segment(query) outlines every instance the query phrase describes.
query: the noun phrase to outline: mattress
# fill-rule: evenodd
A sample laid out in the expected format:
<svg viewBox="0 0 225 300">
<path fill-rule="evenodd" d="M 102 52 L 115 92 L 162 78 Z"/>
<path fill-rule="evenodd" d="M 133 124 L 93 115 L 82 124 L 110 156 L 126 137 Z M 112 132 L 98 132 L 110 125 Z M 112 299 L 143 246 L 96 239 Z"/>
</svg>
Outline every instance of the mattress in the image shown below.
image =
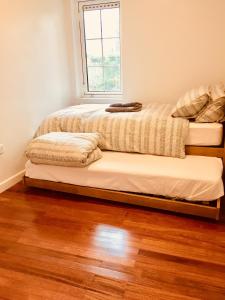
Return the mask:
<svg viewBox="0 0 225 300">
<path fill-rule="evenodd" d="M 217 146 L 221 145 L 223 137 L 223 125 L 220 123 L 200 123 L 190 122 L 189 125 L 189 133 L 185 144 L 187 145 L 204 146 Z"/>
<path fill-rule="evenodd" d="M 195 156 L 187 155 L 185 159 L 173 158 L 131 153 L 104 151 L 103 158 L 84 168 L 64 167 L 41 165 L 36 165 L 28 161 L 26 165 L 26 176 L 31 178 L 91 187 L 121 191 L 149 194 L 184 199 L 192 201 L 207 201 L 214 200 L 220 197 L 224 194 L 224 189 L 222 179 L 223 164 L 221 159 L 213 157 Z"/>
</svg>

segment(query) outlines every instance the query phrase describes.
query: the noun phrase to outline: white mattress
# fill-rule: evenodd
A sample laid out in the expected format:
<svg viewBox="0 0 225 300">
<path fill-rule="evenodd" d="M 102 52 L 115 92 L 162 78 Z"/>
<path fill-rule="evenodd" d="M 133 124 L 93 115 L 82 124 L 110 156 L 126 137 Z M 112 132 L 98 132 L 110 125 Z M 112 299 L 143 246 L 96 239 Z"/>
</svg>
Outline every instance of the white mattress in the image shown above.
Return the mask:
<svg viewBox="0 0 225 300">
<path fill-rule="evenodd" d="M 186 141 L 186 145 L 205 146 L 218 146 L 222 143 L 223 133 L 223 127 L 221 123 L 200 123 L 190 122 L 189 125 L 189 133 Z"/>
<path fill-rule="evenodd" d="M 41 165 L 36 165 L 28 161 L 26 165 L 26 176 L 32 178 L 92 187 L 115 190 L 175 197 L 189 200 L 200 201 L 209 201 L 221 197 L 224 193 L 222 178 L 223 165 L 221 159 L 213 157 L 193 156 L 188 156 L 184 159 L 172 158 L 138 154 L 107 151 L 103 153 L 103 158 L 84 168 L 64 167 Z"/>
</svg>

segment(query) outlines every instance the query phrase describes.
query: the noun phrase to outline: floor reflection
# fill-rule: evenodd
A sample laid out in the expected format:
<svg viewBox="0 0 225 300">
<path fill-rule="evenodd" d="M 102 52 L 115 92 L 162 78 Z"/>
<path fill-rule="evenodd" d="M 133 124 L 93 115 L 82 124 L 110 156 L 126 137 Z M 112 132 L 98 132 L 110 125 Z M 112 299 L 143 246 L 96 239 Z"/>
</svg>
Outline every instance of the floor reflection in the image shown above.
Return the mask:
<svg viewBox="0 0 225 300">
<path fill-rule="evenodd" d="M 128 253 L 128 247 L 129 233 L 125 230 L 123 230 L 117 227 L 102 224 L 97 226 L 96 227 L 94 238 L 94 242 L 96 246 L 103 248 L 112 255 L 125 257 Z"/>
</svg>

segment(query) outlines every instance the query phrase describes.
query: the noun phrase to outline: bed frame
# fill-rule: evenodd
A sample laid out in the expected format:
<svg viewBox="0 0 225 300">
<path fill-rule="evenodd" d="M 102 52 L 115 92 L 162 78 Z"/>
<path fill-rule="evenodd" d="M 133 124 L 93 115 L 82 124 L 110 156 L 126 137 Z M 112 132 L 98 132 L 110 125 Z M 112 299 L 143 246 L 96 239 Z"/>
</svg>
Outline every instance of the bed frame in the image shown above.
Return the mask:
<svg viewBox="0 0 225 300">
<path fill-rule="evenodd" d="M 175 199 L 171 199 L 163 197 L 157 197 L 153 195 L 140 194 L 116 191 L 111 190 L 87 187 L 69 184 L 54 182 L 45 180 L 41 180 L 24 177 L 24 184 L 28 187 L 32 187 L 63 192 L 86 196 L 101 199 L 125 203 L 170 211 L 186 214 L 194 215 L 219 220 L 220 210 L 220 198 L 214 201 L 210 201 L 207 205 L 202 202 L 198 203 L 194 202 L 183 201 Z M 198 155 L 203 156 L 218 157 L 222 159 L 225 168 L 225 138 L 223 138 L 223 142 L 221 146 L 213 147 L 208 147 L 204 146 L 200 147 L 192 146 L 186 146 L 186 154 L 191 155 Z M 224 127 L 224 133 L 225 131 L 225 125 Z"/>
</svg>

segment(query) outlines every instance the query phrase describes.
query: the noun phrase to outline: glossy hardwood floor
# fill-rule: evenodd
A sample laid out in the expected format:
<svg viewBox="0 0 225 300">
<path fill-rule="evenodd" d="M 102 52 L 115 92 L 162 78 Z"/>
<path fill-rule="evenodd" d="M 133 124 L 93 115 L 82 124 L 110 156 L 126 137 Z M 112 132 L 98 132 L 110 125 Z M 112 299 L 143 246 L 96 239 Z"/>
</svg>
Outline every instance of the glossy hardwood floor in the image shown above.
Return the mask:
<svg viewBox="0 0 225 300">
<path fill-rule="evenodd" d="M 21 183 L 10 190 L 0 195 L 0 299 L 31 300 L 47 299 L 62 300 L 82 299 L 89 300 L 108 300 L 119 299 L 134 300 L 163 299 L 168 300 L 187 299 L 225 299 L 225 221 L 211 221 L 125 205 L 93 200 L 81 197 L 32 189 L 25 191 Z"/>
</svg>

